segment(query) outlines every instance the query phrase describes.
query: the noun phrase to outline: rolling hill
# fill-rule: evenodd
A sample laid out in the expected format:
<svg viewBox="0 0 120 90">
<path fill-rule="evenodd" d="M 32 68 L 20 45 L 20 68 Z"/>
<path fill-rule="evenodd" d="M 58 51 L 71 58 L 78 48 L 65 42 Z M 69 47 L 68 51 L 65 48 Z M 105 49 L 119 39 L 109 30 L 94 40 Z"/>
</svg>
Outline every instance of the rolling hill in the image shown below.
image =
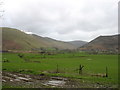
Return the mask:
<svg viewBox="0 0 120 90">
<path fill-rule="evenodd" d="M 76 41 L 72 41 L 68 42 L 70 43 L 76 46 L 76 47 L 80 47 L 88 43 L 88 42 L 77 40 Z"/>
<path fill-rule="evenodd" d="M 118 52 L 118 39 L 120 36 L 120 35 L 113 35 L 111 36 L 100 36 L 88 43 L 81 47 L 80 46 L 80 50 L 85 51 L 96 51 L 99 52 L 97 51 L 102 52 Z"/>
<path fill-rule="evenodd" d="M 120 36 L 120 35 L 104 36 L 100 36 L 88 43 L 83 41 L 77 41 L 65 42 L 52 39 L 48 37 L 43 37 L 33 34 L 26 34 L 25 32 L 15 29 L 11 28 L 3 27 L 0 32 L 1 34 L 2 32 L 2 47 L 3 51 L 10 50 L 25 50 L 23 51 L 32 50 L 40 50 L 42 48 L 49 48 L 66 49 L 77 49 L 75 48 L 79 47 L 79 50 L 84 51 L 90 51 L 109 52 L 107 51 L 112 52 L 118 52 L 118 39 Z"/>
<path fill-rule="evenodd" d="M 77 48 L 73 45 L 67 42 L 58 41 L 50 38 L 43 37 L 33 34 L 27 34 L 19 30 L 11 28 L 3 27 L 2 30 L 2 49 L 5 50 L 28 50 L 39 49 L 43 47 L 44 48 L 51 48 L 66 49 L 74 49 Z"/>
</svg>

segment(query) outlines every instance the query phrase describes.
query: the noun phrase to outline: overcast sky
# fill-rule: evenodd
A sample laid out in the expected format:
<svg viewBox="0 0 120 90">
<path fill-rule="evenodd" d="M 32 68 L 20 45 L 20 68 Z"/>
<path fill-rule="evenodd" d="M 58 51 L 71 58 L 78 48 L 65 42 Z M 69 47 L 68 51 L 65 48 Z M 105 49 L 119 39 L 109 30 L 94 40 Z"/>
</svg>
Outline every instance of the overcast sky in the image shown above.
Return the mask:
<svg viewBox="0 0 120 90">
<path fill-rule="evenodd" d="M 3 26 L 15 28 L 26 31 L 27 32 L 31 32 L 41 36 L 54 38 L 55 39 L 64 41 L 81 40 L 85 41 L 89 41 L 101 35 L 110 35 L 117 34 L 118 32 L 118 27 L 117 23 L 118 17 L 118 1 L 120 0 L 4 0 L 4 7 L 3 7 L 5 11 L 3 17 Z"/>
</svg>

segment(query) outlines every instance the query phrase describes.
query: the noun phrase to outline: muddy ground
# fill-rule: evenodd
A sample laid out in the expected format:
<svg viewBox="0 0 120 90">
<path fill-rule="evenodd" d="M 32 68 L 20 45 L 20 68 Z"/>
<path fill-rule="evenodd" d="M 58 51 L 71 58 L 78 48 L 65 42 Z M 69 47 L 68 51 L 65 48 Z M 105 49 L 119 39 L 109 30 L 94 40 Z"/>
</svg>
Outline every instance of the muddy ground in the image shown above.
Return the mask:
<svg viewBox="0 0 120 90">
<path fill-rule="evenodd" d="M 83 81 L 85 80 L 79 79 L 66 78 L 62 77 L 53 77 L 47 76 L 43 74 L 37 75 L 30 75 L 17 73 L 9 72 L 2 72 L 2 84 L 3 88 L 9 87 L 18 88 L 111 88 L 111 86 L 107 85 L 103 85 L 99 83 L 90 83 Z"/>
</svg>

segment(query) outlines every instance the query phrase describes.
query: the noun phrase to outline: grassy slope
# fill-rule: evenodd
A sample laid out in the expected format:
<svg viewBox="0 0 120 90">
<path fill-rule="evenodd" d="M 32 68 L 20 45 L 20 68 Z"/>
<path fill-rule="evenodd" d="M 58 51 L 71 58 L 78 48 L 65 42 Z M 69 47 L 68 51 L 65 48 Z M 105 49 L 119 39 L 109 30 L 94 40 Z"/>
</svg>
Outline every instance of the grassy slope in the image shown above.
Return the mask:
<svg viewBox="0 0 120 90">
<path fill-rule="evenodd" d="M 56 67 L 58 63 L 60 74 L 57 75 L 62 76 L 71 77 L 80 78 L 84 78 L 84 80 L 88 80 L 92 82 L 96 82 L 107 83 L 117 84 L 118 80 L 118 59 L 117 55 L 93 55 L 79 54 L 79 53 L 72 55 L 74 54 L 62 54 L 46 56 L 44 57 L 46 58 L 41 58 L 45 56 L 38 54 L 24 54 L 24 58 L 25 58 L 31 61 L 27 62 L 26 62 L 22 59 L 17 56 L 19 54 L 15 54 L 5 53 L 3 55 L 3 61 L 5 57 L 6 58 L 11 62 L 7 63 L 3 63 L 3 69 L 7 69 L 7 71 L 18 71 L 22 69 L 26 69 L 34 71 L 33 72 L 33 74 L 39 74 L 44 71 L 49 71 L 53 72 L 56 71 Z M 107 78 L 91 77 L 90 74 L 105 73 L 105 69 L 106 65 L 108 68 L 108 73 L 109 77 Z M 83 75 L 82 76 L 78 74 L 78 72 L 74 70 L 80 67 L 78 66 L 81 64 L 85 66 L 83 71 Z M 35 61 L 40 61 L 40 63 L 34 62 Z M 79 56 L 86 56 L 84 57 L 77 57 Z M 26 72 L 24 73 L 29 73 L 27 72 Z M 53 73 L 52 73 L 50 74 L 55 74 Z"/>
<path fill-rule="evenodd" d="M 41 40 L 40 43 L 42 40 L 43 43 L 50 47 L 58 47 L 60 49 L 74 49 L 77 48 L 73 45 L 69 43 L 61 41 L 59 41 L 49 38 L 45 38 L 47 37 L 42 38 L 39 36 L 33 35 L 33 38 L 34 36 L 37 40 Z"/>
<path fill-rule="evenodd" d="M 83 50 L 81 49 L 89 51 L 90 50 L 96 50 L 94 51 L 98 50 L 100 51 L 104 50 L 108 51 L 112 51 L 116 52 L 117 49 L 118 51 L 118 38 L 120 35 L 115 35 L 111 36 L 100 36 L 90 42 L 86 44 L 79 49 Z"/>
<path fill-rule="evenodd" d="M 75 41 L 70 41 L 68 42 L 74 45 L 79 48 L 80 47 L 88 43 L 89 42 L 77 40 Z"/>
<path fill-rule="evenodd" d="M 57 41 L 55 41 L 51 39 L 51 42 L 49 39 L 49 41 L 42 37 L 38 36 L 25 34 L 25 33 L 15 29 L 8 28 L 4 28 L 2 29 L 3 41 L 3 49 L 12 49 L 16 47 L 16 49 L 27 49 L 25 50 L 29 49 L 28 50 L 32 48 L 48 47 L 56 47 L 62 49 L 71 49 L 76 48 L 68 43 L 61 42 Z M 55 44 L 55 46 L 53 42 L 57 43 Z"/>
</svg>

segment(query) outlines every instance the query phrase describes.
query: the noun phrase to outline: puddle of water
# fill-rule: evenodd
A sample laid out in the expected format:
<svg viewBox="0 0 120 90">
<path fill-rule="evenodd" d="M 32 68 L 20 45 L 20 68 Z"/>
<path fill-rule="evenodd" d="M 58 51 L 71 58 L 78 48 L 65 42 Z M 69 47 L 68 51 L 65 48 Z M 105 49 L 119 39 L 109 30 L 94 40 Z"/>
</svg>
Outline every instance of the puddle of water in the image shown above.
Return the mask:
<svg viewBox="0 0 120 90">
<path fill-rule="evenodd" d="M 12 83 L 14 79 L 14 81 L 18 81 L 25 80 L 23 81 L 28 81 L 32 78 L 29 78 L 29 75 L 26 75 L 26 77 L 19 77 L 19 76 L 15 74 L 7 73 L 8 76 L 4 76 L 5 79 L 9 79 Z M 22 74 L 21 73 L 21 75 L 22 75 Z"/>
<path fill-rule="evenodd" d="M 12 78 L 10 81 L 13 82 Z"/>
<path fill-rule="evenodd" d="M 7 79 L 11 79 L 12 78 L 6 76 L 3 78 Z"/>
<path fill-rule="evenodd" d="M 2 79 L 2 82 L 6 82 L 7 81 Z"/>
<path fill-rule="evenodd" d="M 56 86 L 60 86 L 65 84 L 65 81 L 56 80 L 52 80 L 47 82 L 43 85 L 49 85 Z"/>
<path fill-rule="evenodd" d="M 25 80 L 30 80 L 30 78 L 18 77 L 18 79 Z"/>
<path fill-rule="evenodd" d="M 13 79 L 16 81 L 20 81 L 20 79 Z"/>
<path fill-rule="evenodd" d="M 50 78 L 54 80 L 58 80 L 63 81 L 61 80 L 67 81 L 67 78 L 57 77 L 52 77 Z"/>
</svg>

